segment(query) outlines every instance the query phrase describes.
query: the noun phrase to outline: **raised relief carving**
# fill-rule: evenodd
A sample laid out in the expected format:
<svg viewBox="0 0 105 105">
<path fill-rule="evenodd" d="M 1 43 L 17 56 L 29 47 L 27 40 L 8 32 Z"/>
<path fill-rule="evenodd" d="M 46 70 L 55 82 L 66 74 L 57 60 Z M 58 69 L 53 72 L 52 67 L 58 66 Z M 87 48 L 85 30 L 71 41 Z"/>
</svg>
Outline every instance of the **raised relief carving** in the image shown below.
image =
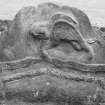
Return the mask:
<svg viewBox="0 0 105 105">
<path fill-rule="evenodd" d="M 44 3 L 46 4 L 41 4 L 36 7 L 26 7 L 22 9 L 18 12 L 8 28 L 7 33 L 1 32 L 0 47 L 0 91 L 0 99 L 1 105 L 20 105 L 49 104 L 55 104 L 59 105 L 63 104 L 74 105 L 92 105 L 105 104 L 105 80 L 104 76 L 105 70 L 105 57 L 104 59 L 105 42 L 101 35 L 98 34 L 91 25 L 91 24 L 86 14 L 82 11 L 76 8 L 65 6 L 59 6 L 55 4 L 51 3 Z"/>
</svg>

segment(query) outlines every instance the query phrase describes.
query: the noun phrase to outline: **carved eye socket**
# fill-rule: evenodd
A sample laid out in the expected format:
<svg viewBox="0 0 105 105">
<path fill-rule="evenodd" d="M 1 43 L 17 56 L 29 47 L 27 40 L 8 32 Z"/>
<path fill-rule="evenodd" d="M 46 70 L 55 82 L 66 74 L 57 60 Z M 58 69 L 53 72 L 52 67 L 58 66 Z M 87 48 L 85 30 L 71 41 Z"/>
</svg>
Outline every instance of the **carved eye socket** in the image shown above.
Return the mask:
<svg viewBox="0 0 105 105">
<path fill-rule="evenodd" d="M 47 40 L 48 38 L 48 36 L 47 38 L 44 32 L 42 32 L 34 33 L 30 31 L 29 30 L 29 35 L 34 41 L 41 40 Z"/>
</svg>

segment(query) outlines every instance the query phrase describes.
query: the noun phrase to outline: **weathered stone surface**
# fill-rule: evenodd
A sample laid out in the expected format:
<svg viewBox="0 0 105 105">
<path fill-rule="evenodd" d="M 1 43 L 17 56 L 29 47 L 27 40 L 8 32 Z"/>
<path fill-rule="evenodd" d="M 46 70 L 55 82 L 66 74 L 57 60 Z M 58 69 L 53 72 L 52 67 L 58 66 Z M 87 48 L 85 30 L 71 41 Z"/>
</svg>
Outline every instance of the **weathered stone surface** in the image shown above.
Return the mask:
<svg viewBox="0 0 105 105">
<path fill-rule="evenodd" d="M 101 35 L 93 29 L 87 15 L 79 9 L 71 7 L 63 6 L 59 6 L 55 4 L 51 3 L 44 3 L 46 4 L 41 4 L 36 7 L 26 7 L 22 9 L 18 12 L 8 28 L 8 34 L 2 32 L 2 36 L 0 39 L 0 95 L 0 99 L 1 105 L 40 105 L 44 104 L 53 105 L 103 105 L 105 104 L 105 56 L 104 52 L 105 48 L 105 42 Z"/>
</svg>

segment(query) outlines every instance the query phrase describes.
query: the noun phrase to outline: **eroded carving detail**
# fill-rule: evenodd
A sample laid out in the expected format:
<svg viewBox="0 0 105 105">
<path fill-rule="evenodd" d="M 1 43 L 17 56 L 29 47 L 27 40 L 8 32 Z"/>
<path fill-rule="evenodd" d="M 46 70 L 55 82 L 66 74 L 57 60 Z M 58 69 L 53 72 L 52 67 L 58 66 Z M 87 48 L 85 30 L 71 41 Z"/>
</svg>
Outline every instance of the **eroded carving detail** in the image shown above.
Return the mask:
<svg viewBox="0 0 105 105">
<path fill-rule="evenodd" d="M 6 104 L 6 105 L 13 104 L 20 105 L 24 104 L 26 105 L 33 104 L 31 105 L 38 104 L 51 104 L 51 103 L 55 104 L 82 105 L 88 105 L 105 104 L 105 79 L 104 75 L 105 71 L 105 56 L 104 52 L 105 48 L 105 42 L 102 37 L 97 34 L 93 29 L 89 20 L 85 13 L 78 9 L 65 6 L 60 6 L 50 3 L 46 3 L 38 6 L 37 8 L 33 7 L 26 7 L 20 10 L 17 14 L 14 19 L 11 23 L 6 34 L 5 33 L 1 33 L 3 37 L 1 37 L 0 42 L 0 99 L 1 105 Z"/>
</svg>

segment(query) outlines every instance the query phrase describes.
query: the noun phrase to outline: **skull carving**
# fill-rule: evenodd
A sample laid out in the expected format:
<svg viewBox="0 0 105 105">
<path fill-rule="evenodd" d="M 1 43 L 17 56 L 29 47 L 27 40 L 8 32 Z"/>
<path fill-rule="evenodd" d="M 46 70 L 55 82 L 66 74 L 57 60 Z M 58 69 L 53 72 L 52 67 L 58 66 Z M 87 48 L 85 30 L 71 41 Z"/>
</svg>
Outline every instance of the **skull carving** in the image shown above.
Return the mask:
<svg viewBox="0 0 105 105">
<path fill-rule="evenodd" d="M 46 4 L 41 4 L 36 7 L 26 7 L 22 9 L 18 12 L 13 20 L 9 26 L 7 34 L 1 32 L 0 45 L 0 73 L 1 71 L 0 78 L 0 99 L 1 105 L 5 104 L 8 105 L 19 105 L 52 104 L 57 104 L 62 105 L 60 104 L 77 105 L 92 105 L 101 104 L 105 103 L 105 80 L 104 76 L 105 70 L 105 42 L 103 38 L 98 34 L 94 31 L 88 18 L 86 14 L 82 11 L 76 8 L 65 6 L 59 6 L 55 4 L 51 3 L 44 3 Z"/>
</svg>

